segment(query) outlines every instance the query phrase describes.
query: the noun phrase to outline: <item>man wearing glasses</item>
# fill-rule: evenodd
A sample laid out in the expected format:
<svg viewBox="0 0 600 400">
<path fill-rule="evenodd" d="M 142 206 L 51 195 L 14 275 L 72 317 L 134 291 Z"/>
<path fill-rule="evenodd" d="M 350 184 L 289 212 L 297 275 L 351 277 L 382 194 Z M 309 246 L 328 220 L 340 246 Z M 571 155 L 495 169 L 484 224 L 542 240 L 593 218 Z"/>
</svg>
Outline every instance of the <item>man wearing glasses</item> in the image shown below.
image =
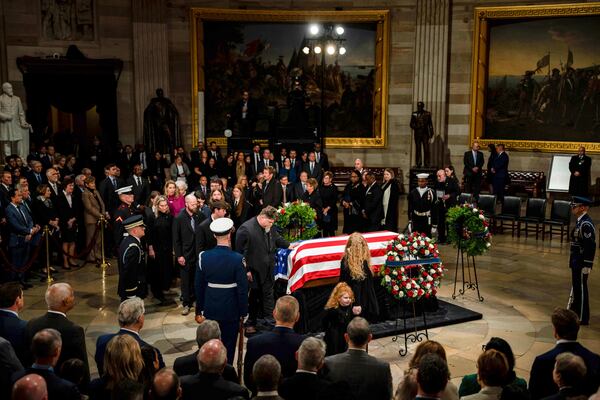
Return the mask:
<svg viewBox="0 0 600 400">
<path fill-rule="evenodd" d="M 589 325 L 589 302 L 587 282 L 592 268 L 596 249 L 595 228 L 591 218 L 587 213 L 591 204 L 590 199 L 584 197 L 574 196 L 571 205 L 572 212 L 577 219 L 576 224 L 571 234 L 570 257 L 569 263 L 572 273 L 572 284 L 571 295 L 569 301 L 568 308 L 573 311 L 579 316 L 581 325 Z"/>
</svg>

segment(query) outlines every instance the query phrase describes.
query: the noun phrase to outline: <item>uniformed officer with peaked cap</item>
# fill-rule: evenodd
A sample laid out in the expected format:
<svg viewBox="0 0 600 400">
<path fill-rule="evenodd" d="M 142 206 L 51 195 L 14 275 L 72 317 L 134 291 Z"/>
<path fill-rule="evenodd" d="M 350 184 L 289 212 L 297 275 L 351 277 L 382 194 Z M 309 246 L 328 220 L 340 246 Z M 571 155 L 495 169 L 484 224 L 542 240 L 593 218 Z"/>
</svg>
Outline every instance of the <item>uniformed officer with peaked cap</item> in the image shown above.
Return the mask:
<svg viewBox="0 0 600 400">
<path fill-rule="evenodd" d="M 134 194 L 131 185 L 121 187 L 115 190 L 121 203 L 114 214 L 112 223 L 113 225 L 113 232 L 115 245 L 118 247 L 123 239 L 126 230 L 123 223 L 126 219 L 134 214 L 133 204 L 134 198 Z"/>
<path fill-rule="evenodd" d="M 572 213 L 576 216 L 577 220 L 574 228 L 571 233 L 570 257 L 569 262 L 572 274 L 572 284 L 571 295 L 569 301 L 569 309 L 575 312 L 579 317 L 582 325 L 589 325 L 589 302 L 587 281 L 592 268 L 596 249 L 595 227 L 591 218 L 587 213 L 592 201 L 585 197 L 574 196 L 571 205 Z"/>
<path fill-rule="evenodd" d="M 429 174 L 427 173 L 416 174 L 418 181 L 418 186 L 411 191 L 408 195 L 408 209 L 409 231 L 423 233 L 430 238 L 437 230 L 437 215 L 433 212 L 436 200 L 435 192 L 427 186 Z"/>
<path fill-rule="evenodd" d="M 205 318 L 217 321 L 221 330 L 221 339 L 227 350 L 228 363 L 232 363 L 235 353 L 237 337 L 240 321 L 248 314 L 248 283 L 242 254 L 231 250 L 230 236 L 234 221 L 228 218 L 220 218 L 213 221 L 210 225 L 210 229 L 213 233 L 217 241 L 217 246 L 210 250 L 204 251 L 199 254 L 198 268 L 195 279 L 196 307 L 196 321 L 201 324 Z"/>
<path fill-rule="evenodd" d="M 141 239 L 145 234 L 145 227 L 142 215 L 133 215 L 123 221 L 123 226 L 128 234 L 121 242 L 119 249 L 118 269 L 119 270 L 118 293 L 122 301 L 135 296 L 144 298 L 146 294 L 146 287 L 144 270 L 145 262 L 145 253 L 141 244 Z"/>
</svg>

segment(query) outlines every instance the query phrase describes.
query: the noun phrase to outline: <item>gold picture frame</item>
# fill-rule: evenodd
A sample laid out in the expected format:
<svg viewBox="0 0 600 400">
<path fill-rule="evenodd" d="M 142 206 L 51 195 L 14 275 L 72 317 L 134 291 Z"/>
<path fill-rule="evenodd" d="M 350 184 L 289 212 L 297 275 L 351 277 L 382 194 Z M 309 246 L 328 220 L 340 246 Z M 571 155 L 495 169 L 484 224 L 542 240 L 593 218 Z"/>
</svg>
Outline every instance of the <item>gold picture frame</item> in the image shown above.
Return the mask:
<svg viewBox="0 0 600 400">
<path fill-rule="evenodd" d="M 489 57 L 491 46 L 490 27 L 496 26 L 500 23 L 518 20 L 525 22 L 552 18 L 592 16 L 600 16 L 600 2 L 594 3 L 566 4 L 531 5 L 525 6 L 474 7 L 474 21 L 471 92 L 470 129 L 469 141 L 478 140 L 481 145 L 486 145 L 494 143 L 504 143 L 506 147 L 512 150 L 544 152 L 577 152 L 580 145 L 584 145 L 588 153 L 600 153 L 600 139 L 596 142 L 587 140 L 577 141 L 565 141 L 537 139 L 533 140 L 496 137 L 486 137 L 486 123 L 489 117 L 486 101 L 488 85 L 489 72 L 493 67 Z M 540 59 L 537 65 L 538 69 L 545 63 Z M 560 60 L 561 70 L 564 60 L 561 56 Z M 526 118 L 530 115 L 528 108 L 525 113 Z M 522 44 L 532 51 L 533 47 L 527 47 L 527 43 Z M 520 107 L 517 118 L 522 116 Z M 550 72 L 550 60 L 547 67 Z"/>
<path fill-rule="evenodd" d="M 198 93 L 204 90 L 205 78 L 203 68 L 204 64 L 203 21 L 274 22 L 355 23 L 376 22 L 375 63 L 375 80 L 373 104 L 373 133 L 371 137 L 337 137 L 325 138 L 325 145 L 330 148 L 384 148 L 387 144 L 388 83 L 389 79 L 388 73 L 390 38 L 390 10 L 323 11 L 313 10 L 251 10 L 229 9 L 197 8 L 191 7 L 190 12 L 190 45 L 192 86 L 191 90 L 192 110 L 192 143 L 196 143 L 199 137 L 199 120 Z M 224 137 L 206 139 L 225 143 Z"/>
</svg>

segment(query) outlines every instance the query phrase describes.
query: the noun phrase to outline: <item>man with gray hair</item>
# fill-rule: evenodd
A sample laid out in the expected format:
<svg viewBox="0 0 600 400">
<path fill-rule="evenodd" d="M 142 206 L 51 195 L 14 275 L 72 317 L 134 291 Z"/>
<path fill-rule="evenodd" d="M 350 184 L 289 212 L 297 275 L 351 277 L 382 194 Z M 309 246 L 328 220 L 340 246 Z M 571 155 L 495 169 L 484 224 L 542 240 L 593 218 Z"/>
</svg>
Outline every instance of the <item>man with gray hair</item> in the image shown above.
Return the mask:
<svg viewBox="0 0 600 400">
<path fill-rule="evenodd" d="M 309 337 L 303 341 L 296 354 L 298 362 L 298 368 L 295 374 L 289 378 L 284 379 L 279 389 L 280 395 L 287 400 L 316 400 L 319 395 L 330 383 L 318 375 L 318 371 L 323 367 L 326 351 L 326 346 L 324 341 L 313 337 Z"/>
<path fill-rule="evenodd" d="M 179 378 L 173 369 L 169 368 L 164 368 L 155 373 L 149 393 L 151 400 L 179 400 L 182 396 L 182 390 Z"/>
<path fill-rule="evenodd" d="M 44 378 L 37 374 L 28 374 L 16 381 L 12 389 L 12 400 L 48 400 L 48 395 L 47 386 Z"/>
<path fill-rule="evenodd" d="M 205 321 L 198 325 L 196 332 L 196 341 L 198 348 L 194 353 L 176 358 L 173 365 L 174 370 L 178 376 L 193 375 L 199 373 L 199 368 L 197 360 L 197 356 L 201 347 L 207 342 L 213 339 L 221 339 L 221 331 L 217 322 L 213 320 L 203 320 Z M 234 367 L 229 362 L 225 367 L 222 375 L 224 379 L 231 382 L 238 383 L 239 379 Z"/>
<path fill-rule="evenodd" d="M 43 166 L 41 162 L 37 160 L 33 160 L 30 162 L 31 170 L 27 175 L 30 190 L 35 193 L 36 189 L 38 185 L 43 183 L 47 183 L 47 180 L 45 176 L 42 172 Z"/>
<path fill-rule="evenodd" d="M 324 377 L 334 383 L 345 381 L 349 384 L 352 393 L 354 393 L 357 400 L 372 400 L 382 399 L 389 400 L 392 396 L 392 377 L 389 363 L 381 361 L 367 353 L 367 347 L 372 338 L 369 323 L 363 317 L 356 317 L 348 324 L 347 331 L 344 335 L 345 339 L 348 344 L 348 350 L 344 353 L 329 356 L 325 360 Z"/>
<path fill-rule="evenodd" d="M 31 345 L 31 351 L 33 358 L 33 365 L 24 371 L 14 373 L 12 377 L 14 383 L 26 375 L 31 374 L 36 374 L 41 376 L 45 381 L 50 399 L 73 400 L 81 400 L 81 394 L 75 384 L 59 377 L 53 372 L 57 370 L 57 362 L 61 356 L 61 350 L 63 343 L 60 332 L 55 329 L 50 328 L 41 330 L 34 335 Z"/>
<path fill-rule="evenodd" d="M 48 168 L 46 171 L 46 175 L 48 182 L 48 184 L 52 192 L 51 196 L 51 200 L 52 200 L 54 204 L 59 195 L 61 191 L 59 180 L 60 176 L 59 171 L 54 168 Z"/>
<path fill-rule="evenodd" d="M 88 384 L 90 379 L 84 329 L 67 318 L 67 313 L 75 306 L 75 298 L 73 288 L 67 283 L 60 282 L 52 284 L 46 291 L 45 298 L 48 308 L 47 313 L 39 317 L 30 320 L 27 324 L 25 331 L 26 343 L 31 344 L 35 334 L 43 329 L 52 328 L 60 332 L 63 343 L 62 349 L 55 370 L 59 371 L 64 361 L 74 358 L 83 361 L 84 365 L 84 375 L 82 383 L 85 387 Z"/>
<path fill-rule="evenodd" d="M 200 393 L 207 399 L 227 399 L 238 396 L 248 400 L 249 396 L 248 392 L 242 385 L 225 380 L 222 375 L 224 369 L 227 364 L 227 350 L 221 341 L 217 339 L 212 339 L 205 343 L 200 349 L 197 356 L 197 360 L 199 367 L 199 372 L 194 375 L 188 375 L 181 378 L 181 386 L 183 391 L 183 395 L 182 399 L 196 399 Z"/>
<path fill-rule="evenodd" d="M 560 400 L 570 398 L 575 398 L 579 396 L 585 396 L 584 388 L 583 384 L 587 373 L 587 368 L 584 361 L 581 357 L 570 352 L 566 352 L 557 355 L 553 373 L 553 381 L 559 388 L 559 392 L 546 398 L 549 400 Z"/>
<path fill-rule="evenodd" d="M 259 358 L 252 369 L 252 375 L 258 391 L 255 398 L 262 398 L 272 400 L 278 400 L 282 399 L 278 394 L 278 386 L 281 376 L 281 367 L 276 358 L 269 354 L 266 354 Z"/>
<path fill-rule="evenodd" d="M 146 346 L 153 347 L 142 339 L 139 333 L 144 326 L 145 318 L 145 309 L 143 300 L 137 296 L 123 301 L 119 306 L 118 311 L 118 320 L 120 329 L 117 333 L 105 334 L 98 337 L 96 344 L 95 360 L 100 374 L 102 374 L 103 370 L 104 355 L 108 344 L 111 339 L 116 336 L 126 334 L 132 336 L 140 345 L 140 347 Z M 161 352 L 154 347 L 157 354 L 159 362 L 159 369 L 165 366 Z"/>
</svg>

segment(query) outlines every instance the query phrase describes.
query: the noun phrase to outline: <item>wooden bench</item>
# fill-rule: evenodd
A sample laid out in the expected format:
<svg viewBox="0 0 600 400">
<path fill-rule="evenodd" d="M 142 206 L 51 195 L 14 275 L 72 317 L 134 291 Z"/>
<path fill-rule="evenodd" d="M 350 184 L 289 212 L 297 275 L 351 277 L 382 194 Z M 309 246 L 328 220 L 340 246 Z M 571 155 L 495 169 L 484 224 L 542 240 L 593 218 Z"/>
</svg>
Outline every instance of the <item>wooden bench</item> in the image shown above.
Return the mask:
<svg viewBox="0 0 600 400">
<path fill-rule="evenodd" d="M 514 195 L 518 193 L 526 193 L 531 197 L 545 197 L 546 191 L 546 177 L 544 172 L 538 171 L 513 171 L 509 171 L 510 183 L 506 187 L 506 194 L 510 195 Z M 486 181 L 487 170 L 483 170 L 482 182 Z"/>
<path fill-rule="evenodd" d="M 343 190 L 346 184 L 349 182 L 351 173 L 354 169 L 353 167 L 338 166 L 340 167 L 331 167 L 330 169 L 334 176 L 333 180 L 334 184 L 339 188 L 337 189 Z M 374 173 L 377 179 L 378 183 L 382 183 L 383 179 L 383 174 L 386 168 L 389 168 L 394 171 L 395 179 L 399 182 L 400 192 L 402 195 L 404 193 L 403 176 L 402 169 L 397 167 L 366 167 L 365 169 Z"/>
</svg>

